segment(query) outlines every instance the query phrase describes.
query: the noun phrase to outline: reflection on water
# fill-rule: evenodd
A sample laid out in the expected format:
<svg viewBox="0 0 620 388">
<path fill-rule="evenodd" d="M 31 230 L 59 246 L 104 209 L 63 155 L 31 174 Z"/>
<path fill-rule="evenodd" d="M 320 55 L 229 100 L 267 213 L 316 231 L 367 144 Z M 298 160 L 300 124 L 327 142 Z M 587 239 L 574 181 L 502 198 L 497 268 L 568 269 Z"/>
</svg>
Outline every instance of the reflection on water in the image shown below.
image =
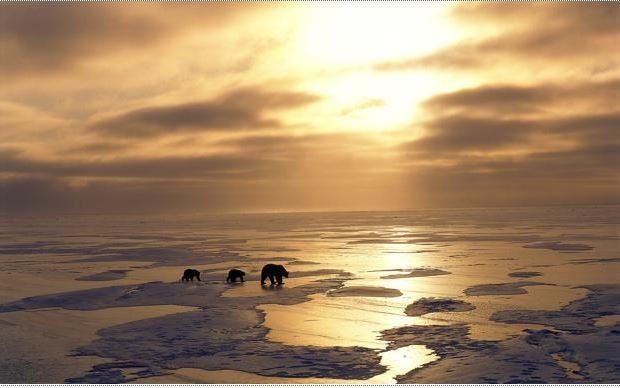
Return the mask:
<svg viewBox="0 0 620 388">
<path fill-rule="evenodd" d="M 362 346 L 375 349 L 385 349 L 388 344 L 378 338 L 379 332 L 386 329 L 424 321 L 423 319 L 406 317 L 399 308 L 390 307 L 384 300 L 390 298 L 372 298 L 373 301 L 363 301 L 370 298 L 355 297 L 347 298 L 337 298 L 324 295 L 311 295 L 311 301 L 290 306 L 271 304 L 257 306 L 266 313 L 265 326 L 271 329 L 267 338 L 272 341 L 293 345 L 336 346 Z"/>
<path fill-rule="evenodd" d="M 388 372 L 370 379 L 368 382 L 375 384 L 392 384 L 396 383 L 395 377 L 409 372 L 422 366 L 440 358 L 425 346 L 421 345 L 411 345 L 394 350 L 381 352 L 381 364 L 388 367 Z"/>
</svg>

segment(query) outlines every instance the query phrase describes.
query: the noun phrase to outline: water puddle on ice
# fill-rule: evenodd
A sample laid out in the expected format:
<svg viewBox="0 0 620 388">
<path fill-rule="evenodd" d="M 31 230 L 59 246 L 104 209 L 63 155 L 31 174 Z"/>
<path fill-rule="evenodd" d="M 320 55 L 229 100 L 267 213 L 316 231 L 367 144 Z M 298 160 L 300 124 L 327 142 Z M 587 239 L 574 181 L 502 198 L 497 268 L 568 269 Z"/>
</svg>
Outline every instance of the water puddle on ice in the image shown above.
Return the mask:
<svg viewBox="0 0 620 388">
<path fill-rule="evenodd" d="M 271 341 L 300 346 L 360 346 L 380 350 L 386 349 L 388 343 L 379 338 L 380 332 L 385 329 L 427 322 L 424 318 L 411 317 L 405 316 L 399 303 L 391 303 L 388 298 L 339 298 L 316 294 L 311 296 L 311 301 L 289 306 L 273 304 L 257 306 L 266 313 L 265 327 L 270 329 L 267 338 Z M 384 384 L 396 383 L 395 377 L 416 369 L 439 358 L 430 349 L 423 345 L 411 345 L 397 349 L 380 352 L 381 364 L 389 368 L 386 372 L 370 379 L 357 381 L 347 380 L 346 383 Z"/>
<path fill-rule="evenodd" d="M 411 345 L 394 350 L 381 352 L 381 364 L 387 367 L 388 371 L 378 376 L 371 378 L 366 382 L 373 384 L 395 384 L 397 376 L 405 374 L 424 365 L 436 360 L 439 358 L 434 352 L 423 345 Z"/>
<path fill-rule="evenodd" d="M 401 306 L 390 304 L 389 298 L 369 298 L 357 297 L 339 298 L 318 294 L 310 295 L 311 301 L 294 305 L 265 304 L 257 307 L 266 313 L 264 326 L 270 329 L 267 338 L 271 341 L 292 345 L 311 346 L 361 346 L 374 349 L 386 349 L 387 343 L 378 338 L 381 330 L 425 322 L 424 318 L 414 318 L 403 315 Z"/>
</svg>

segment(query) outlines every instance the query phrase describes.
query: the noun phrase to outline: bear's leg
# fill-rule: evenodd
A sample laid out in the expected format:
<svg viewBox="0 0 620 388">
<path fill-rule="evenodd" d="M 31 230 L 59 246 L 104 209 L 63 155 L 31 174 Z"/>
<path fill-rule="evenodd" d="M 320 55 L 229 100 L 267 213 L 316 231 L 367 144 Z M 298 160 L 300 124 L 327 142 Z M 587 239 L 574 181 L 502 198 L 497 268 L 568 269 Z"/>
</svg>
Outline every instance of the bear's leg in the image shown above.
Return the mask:
<svg viewBox="0 0 620 388">
<path fill-rule="evenodd" d="M 201 281 L 200 277 L 200 273 L 197 273 L 196 275 L 197 281 Z"/>
<path fill-rule="evenodd" d="M 265 281 L 267 277 L 266 273 L 263 271 L 261 274 L 261 284 L 263 284 L 264 286 L 265 282 Z"/>
<path fill-rule="evenodd" d="M 242 275 L 240 278 L 241 282 L 244 282 L 244 279 Z"/>
<path fill-rule="evenodd" d="M 277 284 L 279 285 L 283 284 L 282 274 L 281 276 L 281 274 L 277 274 L 276 276 Z"/>
<path fill-rule="evenodd" d="M 268 275 L 270 280 L 271 284 L 275 284 L 274 275 L 272 274 L 270 274 Z"/>
</svg>

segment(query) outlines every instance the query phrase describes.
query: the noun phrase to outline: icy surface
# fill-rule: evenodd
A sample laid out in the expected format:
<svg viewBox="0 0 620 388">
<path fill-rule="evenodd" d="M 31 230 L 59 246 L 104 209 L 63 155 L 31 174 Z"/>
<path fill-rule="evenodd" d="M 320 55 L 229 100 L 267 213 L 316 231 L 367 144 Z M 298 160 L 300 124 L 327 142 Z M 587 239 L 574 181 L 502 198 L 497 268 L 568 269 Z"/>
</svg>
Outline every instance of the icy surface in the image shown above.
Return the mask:
<svg viewBox="0 0 620 388">
<path fill-rule="evenodd" d="M 560 383 L 580 382 L 599 383 L 620 383 L 620 357 L 618 351 L 620 344 L 620 325 L 597 327 L 593 318 L 604 314 L 618 314 L 620 307 L 619 301 L 620 285 L 595 285 L 586 287 L 591 291 L 585 298 L 572 302 L 558 311 L 504 311 L 493 314 L 491 319 L 504 322 L 530 322 L 535 321 L 551 325 L 555 329 L 527 330 L 518 337 L 502 341 L 473 341 L 467 337 L 468 330 L 466 326 L 410 326 L 384 331 L 382 337 L 390 341 L 390 349 L 413 344 L 423 344 L 434 350 L 441 358 L 424 368 L 413 371 L 398 378 L 401 383 Z"/>
<path fill-rule="evenodd" d="M 398 297 L 402 295 L 402 292 L 396 289 L 387 288 L 383 287 L 372 287 L 353 286 L 341 288 L 328 292 L 327 295 L 333 297 L 354 297 L 358 296 L 365 297 Z"/>
<path fill-rule="evenodd" d="M 567 253 L 577 252 L 584 251 L 588 251 L 593 249 L 593 247 L 585 244 L 575 243 L 565 243 L 558 241 L 553 241 L 551 242 L 541 242 L 525 245 L 524 244 L 524 248 L 537 249 L 545 249 Z"/>
<path fill-rule="evenodd" d="M 128 271 L 130 270 L 111 270 L 107 271 L 89 275 L 83 276 L 76 278 L 76 280 L 87 281 L 104 281 L 115 280 L 125 278 Z"/>
<path fill-rule="evenodd" d="M 516 271 L 518 272 L 513 272 L 508 274 L 508 276 L 518 278 L 528 278 L 540 276 L 543 274 L 541 272 L 531 271 Z"/>
<path fill-rule="evenodd" d="M 405 313 L 410 316 L 418 316 L 434 312 L 463 312 L 475 309 L 475 306 L 470 303 L 454 299 L 440 298 L 422 298 L 417 301 L 407 306 L 405 310 Z"/>
<path fill-rule="evenodd" d="M 120 217 L 88 216 L 0 218 L 0 383 L 109 382 L 231 382 L 394 383 L 488 383 L 503 382 L 574 383 L 619 383 L 618 337 L 619 207 L 600 207 L 492 209 L 455 209 L 431 211 L 323 213 L 162 217 Z M 283 264 L 291 274 L 283 286 L 260 286 L 260 269 L 267 263 Z M 246 271 L 245 283 L 226 284 L 225 279 L 230 268 Z M 201 270 L 201 282 L 179 282 L 185 268 Z"/>
<path fill-rule="evenodd" d="M 418 268 L 411 270 L 407 273 L 403 274 L 395 274 L 382 276 L 382 279 L 393 279 L 408 278 L 423 277 L 432 276 L 445 275 L 450 274 L 450 272 L 438 269 L 432 268 Z"/>
<path fill-rule="evenodd" d="M 482 284 L 467 288 L 464 293 L 469 296 L 492 295 L 511 295 L 524 294 L 528 292 L 522 287 L 530 286 L 543 285 L 544 283 L 524 281 L 520 282 L 509 283 L 489 284 Z"/>
</svg>

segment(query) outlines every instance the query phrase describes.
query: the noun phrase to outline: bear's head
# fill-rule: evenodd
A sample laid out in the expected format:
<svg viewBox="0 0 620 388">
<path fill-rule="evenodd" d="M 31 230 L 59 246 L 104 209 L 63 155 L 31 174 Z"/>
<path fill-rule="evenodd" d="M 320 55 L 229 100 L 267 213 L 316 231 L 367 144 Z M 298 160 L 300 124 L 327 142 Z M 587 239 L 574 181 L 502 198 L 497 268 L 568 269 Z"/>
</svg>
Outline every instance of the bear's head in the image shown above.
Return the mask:
<svg viewBox="0 0 620 388">
<path fill-rule="evenodd" d="M 281 272 L 283 277 L 288 278 L 289 276 L 289 272 L 283 267 L 285 266 L 281 266 Z"/>
<path fill-rule="evenodd" d="M 245 272 L 240 270 L 241 271 L 239 271 L 242 276 L 245 276 L 247 274 Z"/>
</svg>

